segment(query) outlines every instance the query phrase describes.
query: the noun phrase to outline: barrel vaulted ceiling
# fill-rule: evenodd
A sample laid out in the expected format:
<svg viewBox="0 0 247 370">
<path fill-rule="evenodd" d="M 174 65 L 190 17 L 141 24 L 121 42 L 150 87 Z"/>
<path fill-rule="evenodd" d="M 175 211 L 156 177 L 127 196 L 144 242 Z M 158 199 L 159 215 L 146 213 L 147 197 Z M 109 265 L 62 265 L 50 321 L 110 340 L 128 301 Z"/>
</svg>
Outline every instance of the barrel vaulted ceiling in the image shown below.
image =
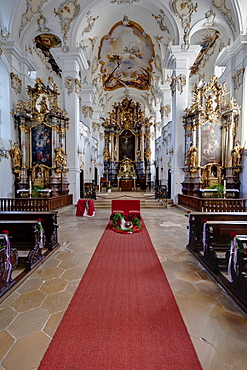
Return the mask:
<svg viewBox="0 0 247 370">
<path fill-rule="evenodd" d="M 245 0 L 199 0 L 195 1 L 169 0 L 158 1 L 154 0 L 99 0 L 95 1 L 81 0 L 0 0 L 0 24 L 1 28 L 0 47 L 7 41 L 15 41 L 22 50 L 30 53 L 41 70 L 45 66 L 54 77 L 59 86 L 62 82 L 62 71 L 53 52 L 54 48 L 61 48 L 65 56 L 77 48 L 81 49 L 85 62 L 80 76 L 82 85 L 93 86 L 96 92 L 95 97 L 95 104 L 105 111 L 110 110 L 111 105 L 127 96 L 135 101 L 139 101 L 150 113 L 159 100 L 162 88 L 168 84 L 171 73 L 165 66 L 166 55 L 171 45 L 179 45 L 182 52 L 189 49 L 191 44 L 201 45 L 201 50 L 191 70 L 191 82 L 198 82 L 202 76 L 208 78 L 215 72 L 214 68 L 218 57 L 222 50 L 234 41 L 240 33 L 246 33 L 247 23 L 246 19 L 247 9 Z"/>
</svg>

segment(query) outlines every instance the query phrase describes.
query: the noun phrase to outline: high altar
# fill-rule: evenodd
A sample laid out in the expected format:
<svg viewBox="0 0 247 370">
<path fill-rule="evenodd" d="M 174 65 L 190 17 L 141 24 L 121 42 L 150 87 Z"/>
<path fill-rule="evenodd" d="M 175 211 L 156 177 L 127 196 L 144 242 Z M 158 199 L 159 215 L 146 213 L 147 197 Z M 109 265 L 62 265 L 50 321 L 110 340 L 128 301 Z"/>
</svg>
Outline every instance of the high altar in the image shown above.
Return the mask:
<svg viewBox="0 0 247 370">
<path fill-rule="evenodd" d="M 57 86 L 49 79 L 50 85 L 45 86 L 40 78 L 37 78 L 33 88 L 28 85 L 27 90 L 28 99 L 18 101 L 17 107 L 13 112 L 15 120 L 15 125 L 18 129 L 19 133 L 19 141 L 14 144 L 10 152 L 13 162 L 13 171 L 15 175 L 15 189 L 16 195 L 20 195 L 24 197 L 35 196 L 34 189 L 39 190 L 39 196 L 43 196 L 68 194 L 69 190 L 69 184 L 67 179 L 66 140 L 66 133 L 69 123 L 67 112 L 58 107 L 58 95 Z"/>
<path fill-rule="evenodd" d="M 109 114 L 109 118 L 104 120 L 103 124 L 105 132 L 104 163 L 104 174 L 111 183 L 116 185 L 123 190 L 134 190 L 137 183 L 143 190 L 151 181 L 150 162 L 151 158 L 150 139 L 150 129 L 151 123 L 149 119 L 145 117 L 139 102 L 134 103 L 131 99 L 126 98 L 121 102 L 113 104 L 113 110 Z"/>
<path fill-rule="evenodd" d="M 185 136 L 185 147 L 186 149 L 184 166 L 185 177 L 182 186 L 183 194 L 197 196 L 203 193 L 207 190 L 201 191 L 204 189 L 219 185 L 224 185 L 225 194 L 229 194 L 229 190 L 233 190 L 234 195 L 237 196 L 240 188 L 240 184 L 239 175 L 241 171 L 240 163 L 243 149 L 238 141 L 235 141 L 235 130 L 240 112 L 240 107 L 235 103 L 235 99 L 227 96 L 225 83 L 219 84 L 216 76 L 214 74 L 208 83 L 199 87 L 195 84 L 193 92 L 193 101 L 191 107 L 185 110 L 184 120 Z"/>
</svg>

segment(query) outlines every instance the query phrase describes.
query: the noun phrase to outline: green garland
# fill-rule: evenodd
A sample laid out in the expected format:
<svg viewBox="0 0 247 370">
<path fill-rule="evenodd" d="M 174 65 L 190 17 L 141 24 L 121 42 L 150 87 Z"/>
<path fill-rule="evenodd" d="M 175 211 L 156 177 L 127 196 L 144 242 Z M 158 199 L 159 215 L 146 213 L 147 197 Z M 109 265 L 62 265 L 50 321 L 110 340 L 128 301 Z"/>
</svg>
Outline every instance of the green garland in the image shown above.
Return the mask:
<svg viewBox="0 0 247 370">
<path fill-rule="evenodd" d="M 121 213 L 115 213 L 112 218 L 113 227 L 118 230 L 120 231 L 133 232 L 133 228 L 122 229 L 118 224 L 118 222 L 121 222 L 124 217 Z M 142 228 L 141 223 L 139 219 L 139 218 L 136 217 L 131 220 L 133 221 L 131 221 L 134 226 L 136 226 L 136 228 L 140 230 Z"/>
</svg>

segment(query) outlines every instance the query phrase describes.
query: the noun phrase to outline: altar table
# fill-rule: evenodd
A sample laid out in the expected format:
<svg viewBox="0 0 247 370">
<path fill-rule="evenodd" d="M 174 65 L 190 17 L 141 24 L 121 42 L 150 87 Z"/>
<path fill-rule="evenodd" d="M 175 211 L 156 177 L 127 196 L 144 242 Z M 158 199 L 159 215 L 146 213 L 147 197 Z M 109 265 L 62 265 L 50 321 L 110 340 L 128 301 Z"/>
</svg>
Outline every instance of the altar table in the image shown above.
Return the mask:
<svg viewBox="0 0 247 370">
<path fill-rule="evenodd" d="M 76 216 L 84 216 L 91 217 L 95 215 L 94 201 L 91 199 L 80 199 L 79 201 L 78 199 L 77 207 Z"/>
</svg>

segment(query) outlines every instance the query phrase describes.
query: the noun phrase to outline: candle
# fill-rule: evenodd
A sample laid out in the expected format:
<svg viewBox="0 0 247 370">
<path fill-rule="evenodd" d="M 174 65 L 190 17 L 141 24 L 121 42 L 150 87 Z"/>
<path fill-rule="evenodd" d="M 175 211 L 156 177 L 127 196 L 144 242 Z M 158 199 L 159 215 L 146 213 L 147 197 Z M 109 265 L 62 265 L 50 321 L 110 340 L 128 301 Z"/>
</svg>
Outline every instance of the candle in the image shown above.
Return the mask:
<svg viewBox="0 0 247 370">
<path fill-rule="evenodd" d="M 29 180 L 29 194 L 31 198 L 32 185 L 32 182 L 33 181 Z"/>
</svg>

